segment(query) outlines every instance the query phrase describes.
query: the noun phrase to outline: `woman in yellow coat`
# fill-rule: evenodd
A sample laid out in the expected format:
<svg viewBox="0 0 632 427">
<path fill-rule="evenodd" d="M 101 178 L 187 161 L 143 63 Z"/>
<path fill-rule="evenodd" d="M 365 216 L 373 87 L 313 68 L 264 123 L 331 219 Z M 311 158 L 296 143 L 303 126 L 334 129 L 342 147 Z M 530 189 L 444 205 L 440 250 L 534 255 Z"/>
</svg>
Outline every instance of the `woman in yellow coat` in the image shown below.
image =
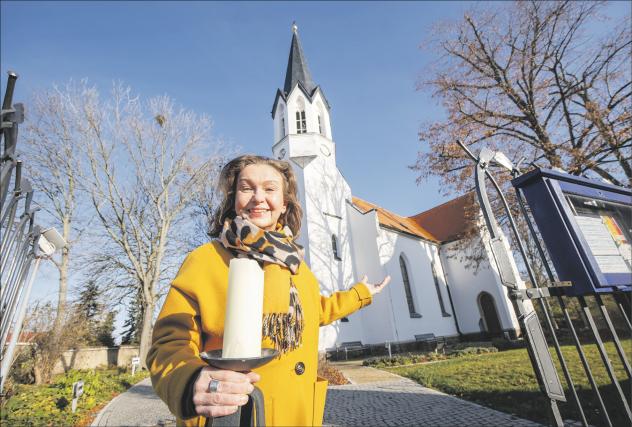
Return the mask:
<svg viewBox="0 0 632 427">
<path fill-rule="evenodd" d="M 293 241 L 300 229 L 302 211 L 297 199 L 297 185 L 291 166 L 286 162 L 248 155 L 231 160 L 222 170 L 219 186 L 225 197 L 214 219 L 212 235 L 216 239 L 196 249 L 188 255 L 173 282 L 154 328 L 152 345 L 147 358 L 154 388 L 178 419 L 178 425 L 201 426 L 214 417 L 229 415 L 246 403 L 255 382 L 264 395 L 266 426 L 322 425 L 327 382 L 317 377 L 319 327 L 346 316 L 371 303 L 373 295 L 381 290 L 389 281 L 389 277 L 377 285 L 366 283 L 366 278 L 348 290 L 325 297 L 320 295 L 318 282 L 302 259 L 302 249 Z M 263 346 L 280 350 L 280 357 L 248 374 L 211 368 L 199 356 L 199 352 L 222 349 L 229 262 L 232 257 L 246 257 L 258 260 L 264 269 Z"/>
</svg>

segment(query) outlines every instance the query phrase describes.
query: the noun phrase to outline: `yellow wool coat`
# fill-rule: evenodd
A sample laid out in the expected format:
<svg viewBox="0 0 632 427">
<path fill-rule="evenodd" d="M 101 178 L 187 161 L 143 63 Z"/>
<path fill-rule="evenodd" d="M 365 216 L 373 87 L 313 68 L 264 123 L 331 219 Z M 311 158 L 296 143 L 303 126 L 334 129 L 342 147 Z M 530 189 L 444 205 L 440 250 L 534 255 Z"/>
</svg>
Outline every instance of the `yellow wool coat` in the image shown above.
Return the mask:
<svg viewBox="0 0 632 427">
<path fill-rule="evenodd" d="M 200 369 L 207 365 L 198 356 L 200 352 L 222 348 L 225 308 L 228 279 L 228 267 L 231 255 L 217 240 L 198 248 L 188 255 L 172 284 L 154 328 L 152 343 L 147 359 L 154 389 L 178 419 L 178 425 L 204 426 L 206 418 L 195 415 L 191 400 L 191 383 L 195 380 Z M 264 394 L 266 426 L 290 426 L 321 425 L 324 411 L 327 381 L 317 377 L 317 363 L 319 326 L 328 324 L 371 303 L 372 297 L 367 287 L 360 282 L 347 291 L 336 292 L 329 297 L 320 296 L 318 281 L 303 261 L 292 280 L 298 290 L 304 317 L 302 345 L 254 371 L 261 375 L 261 381 L 256 384 Z M 274 295 L 275 283 L 287 283 L 291 274 L 287 268 L 274 264 L 264 263 L 264 312 L 274 311 L 279 305 L 288 307 L 287 287 L 276 287 L 285 291 L 282 295 Z M 262 347 L 274 347 L 269 338 L 264 338 Z M 304 372 L 295 368 L 300 363 L 304 364 Z"/>
</svg>

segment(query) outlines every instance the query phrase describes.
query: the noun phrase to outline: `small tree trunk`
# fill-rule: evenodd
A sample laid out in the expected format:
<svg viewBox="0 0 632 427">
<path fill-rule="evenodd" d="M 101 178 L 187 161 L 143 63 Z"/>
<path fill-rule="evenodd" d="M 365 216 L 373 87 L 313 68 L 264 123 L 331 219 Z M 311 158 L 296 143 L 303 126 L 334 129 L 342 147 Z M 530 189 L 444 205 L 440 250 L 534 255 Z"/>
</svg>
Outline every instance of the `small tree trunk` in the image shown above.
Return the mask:
<svg viewBox="0 0 632 427">
<path fill-rule="evenodd" d="M 141 361 L 141 366 L 147 370 L 146 359 L 151 343 L 153 327 L 152 321 L 155 304 L 153 296 L 149 297 L 151 298 L 145 299 L 142 329 L 140 337 L 140 345 L 139 354 Z"/>
<path fill-rule="evenodd" d="M 42 383 L 42 376 L 41 371 L 37 365 L 35 365 L 34 368 L 34 379 L 35 385 L 41 385 Z"/>
<path fill-rule="evenodd" d="M 58 302 L 54 328 L 54 333 L 59 336 L 61 332 L 59 329 L 63 323 L 62 320 L 65 314 L 66 308 L 67 294 L 68 274 L 70 254 L 70 249 L 68 245 L 61 249 L 61 261 L 59 265 L 59 285 Z M 63 221 L 63 237 L 68 243 L 70 235 L 70 218 L 64 216 Z"/>
</svg>

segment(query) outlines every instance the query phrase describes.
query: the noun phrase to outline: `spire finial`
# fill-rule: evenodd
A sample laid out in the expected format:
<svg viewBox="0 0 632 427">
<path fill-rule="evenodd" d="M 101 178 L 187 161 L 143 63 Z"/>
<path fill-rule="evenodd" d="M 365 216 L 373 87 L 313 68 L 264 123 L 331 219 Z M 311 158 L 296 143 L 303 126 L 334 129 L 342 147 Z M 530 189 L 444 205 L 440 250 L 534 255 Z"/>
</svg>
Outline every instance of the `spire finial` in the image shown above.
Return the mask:
<svg viewBox="0 0 632 427">
<path fill-rule="evenodd" d="M 293 21 L 292 25 L 291 29 L 292 27 L 292 31 L 295 35 L 297 32 L 298 28 L 296 24 L 296 21 Z"/>
</svg>

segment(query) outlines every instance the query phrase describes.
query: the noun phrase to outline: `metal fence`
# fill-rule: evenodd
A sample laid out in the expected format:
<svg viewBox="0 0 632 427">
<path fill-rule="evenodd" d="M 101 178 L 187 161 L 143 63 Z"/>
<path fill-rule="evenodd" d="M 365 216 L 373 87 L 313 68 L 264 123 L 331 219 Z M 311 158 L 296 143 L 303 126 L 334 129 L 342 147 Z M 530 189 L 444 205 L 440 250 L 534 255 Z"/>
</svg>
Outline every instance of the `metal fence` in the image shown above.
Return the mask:
<svg viewBox="0 0 632 427">
<path fill-rule="evenodd" d="M 623 262 L 614 267 L 596 261 L 597 242 L 589 241 L 595 236 L 584 236 L 577 228 L 573 213 L 565 212 L 568 195 L 581 198 L 588 208 L 596 208 L 612 199 L 612 206 L 624 215 L 625 226 L 617 229 L 628 252 L 632 231 L 629 223 L 632 204 L 632 192 L 628 189 L 591 181 L 552 171 L 544 174 L 539 170 L 523 175 L 503 154 L 484 149 L 476 157 L 463 143 L 458 143 L 476 164 L 475 177 L 478 199 L 486 225 L 491 237 L 491 248 L 503 285 L 507 287 L 528 346 L 529 356 L 541 390 L 548 400 L 552 425 L 564 426 L 558 403 L 567 401 L 568 394 L 572 405 L 568 412 L 585 426 L 595 424 L 607 426 L 632 424 L 630 408 L 630 364 L 621 340 L 602 297 L 606 295 L 614 297 L 617 312 L 623 320 L 626 336 L 632 332 L 630 320 L 630 295 L 632 280 L 629 258 L 624 254 Z M 501 166 L 511 171 L 521 216 L 528 226 L 529 236 L 546 270 L 547 283 L 538 283 L 525 247 L 503 192 L 489 169 L 491 165 Z M 487 192 L 486 182 L 491 182 L 506 215 L 531 283 L 531 288 L 520 289 L 513 278 L 501 236 L 501 229 L 494 215 Z M 581 381 L 590 383 L 591 394 L 579 396 L 578 377 L 574 378 L 558 338 L 559 327 L 564 327 L 568 334 L 564 339 L 575 347 L 583 371 Z M 586 324 L 586 332 L 580 334 L 575 326 L 567 302 L 574 300 L 577 304 Z M 596 345 L 602 366 L 591 366 L 586 350 L 586 345 Z M 595 377 L 595 370 L 605 370 L 610 381 L 609 385 L 599 386 Z M 554 303 L 564 318 L 558 326 L 554 320 L 550 309 Z M 618 358 L 628 381 L 617 377 L 613 364 Z M 611 340 L 616 350 L 616 356 L 609 354 L 604 343 L 604 332 Z M 542 320 L 535 310 L 528 310 L 525 304 L 528 300 L 537 303 Z M 600 330 L 592 312 L 595 308 L 604 328 Z M 558 372 L 562 373 L 567 387 L 562 386 Z M 550 351 L 551 347 L 557 358 L 556 365 Z M 594 301 L 592 310 L 587 299 Z M 608 388 L 608 399 L 603 395 Z M 555 184 L 557 178 L 563 185 Z"/>
<path fill-rule="evenodd" d="M 34 191 L 30 181 L 23 176 L 23 166 L 17 155 L 18 127 L 24 120 L 24 104 L 12 104 L 13 93 L 18 75 L 13 72 L 9 72 L 1 113 L 1 129 L 0 144 L 4 139 L 0 160 L 0 333 L 0 350 L 1 354 L 0 381 L 0 394 L 3 389 L 10 368 L 25 316 L 32 286 L 41 260 L 53 254 L 55 250 L 64 246 L 65 242 L 54 228 L 44 230 L 35 223 L 35 215 L 38 209 L 33 202 Z"/>
</svg>

